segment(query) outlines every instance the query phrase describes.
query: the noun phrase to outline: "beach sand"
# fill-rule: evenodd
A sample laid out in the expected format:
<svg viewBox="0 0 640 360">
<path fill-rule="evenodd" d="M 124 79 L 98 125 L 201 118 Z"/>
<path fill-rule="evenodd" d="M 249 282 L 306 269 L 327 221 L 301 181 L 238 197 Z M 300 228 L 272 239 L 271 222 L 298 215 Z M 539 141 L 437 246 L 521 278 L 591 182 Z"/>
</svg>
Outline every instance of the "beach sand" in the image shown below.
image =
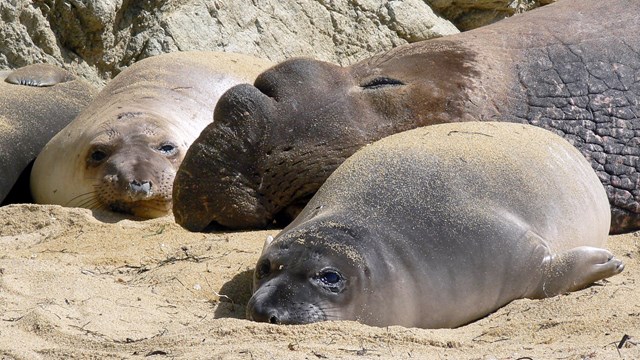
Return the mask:
<svg viewBox="0 0 640 360">
<path fill-rule="evenodd" d="M 626 264 L 624 272 L 581 291 L 542 300 L 517 300 L 485 318 L 460 328 L 431 330 L 397 327 L 378 328 L 345 321 L 296 326 L 262 324 L 244 320 L 245 305 L 250 296 L 252 271 L 266 236 L 278 234 L 278 230 L 203 234 L 188 232 L 175 224 L 172 217 L 143 221 L 134 221 L 81 209 L 34 205 L 12 205 L 0 208 L 0 359 L 483 359 L 640 359 L 640 232 L 609 237 L 608 248 Z"/>
</svg>

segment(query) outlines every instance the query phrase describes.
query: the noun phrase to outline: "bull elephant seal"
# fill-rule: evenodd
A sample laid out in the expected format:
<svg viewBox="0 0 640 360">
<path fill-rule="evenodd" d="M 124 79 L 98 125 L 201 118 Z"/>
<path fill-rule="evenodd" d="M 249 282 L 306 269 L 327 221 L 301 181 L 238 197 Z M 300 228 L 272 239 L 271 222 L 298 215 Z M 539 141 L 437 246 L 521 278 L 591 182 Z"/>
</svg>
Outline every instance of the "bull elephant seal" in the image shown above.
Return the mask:
<svg viewBox="0 0 640 360">
<path fill-rule="evenodd" d="M 253 81 L 260 72 L 271 65 L 266 61 L 240 54 L 205 52 L 184 52 L 160 55 L 137 62 L 119 74 L 98 94 L 93 102 L 70 124 L 48 143 L 35 162 L 31 179 L 31 188 L 36 202 L 114 211 L 145 218 L 159 217 L 171 212 L 171 194 L 175 173 L 187 149 L 203 128 L 213 120 L 213 110 L 220 95 L 233 85 Z"/>
<path fill-rule="evenodd" d="M 640 84 L 637 80 L 637 70 L 640 66 L 640 22 L 635 18 L 640 11 L 640 1 L 562 0 L 486 27 L 455 35 L 402 46 L 347 67 L 306 59 L 295 59 L 281 63 L 260 75 L 253 84 L 234 87 L 222 97 L 216 110 L 214 123 L 205 129 L 189 151 L 175 182 L 174 213 L 178 222 L 189 230 L 199 230 L 212 222 L 231 228 L 259 228 L 271 223 L 274 218 L 283 218 L 312 195 L 336 167 L 363 145 L 392 134 L 421 126 L 449 122 L 487 120 L 529 123 L 553 130 L 578 147 L 591 163 L 606 188 L 613 210 L 612 233 L 627 231 L 640 227 L 640 149 L 637 134 L 640 129 Z"/>
<path fill-rule="evenodd" d="M 94 86 L 57 66 L 46 64 L 34 64 L 19 69 L 0 72 L 0 203 L 24 202 L 31 200 L 29 189 L 29 177 L 30 165 L 48 141 L 59 131 L 76 117 L 80 110 L 87 106 L 97 91 Z"/>
<path fill-rule="evenodd" d="M 292 324 L 329 320 L 354 320 L 377 326 L 397 325 L 428 328 L 455 327 L 476 320 L 517 298 L 543 298 L 582 288 L 593 282 L 622 272 L 623 264 L 604 248 L 610 224 L 609 203 L 603 187 L 590 165 L 574 147 L 554 133 L 530 125 L 489 122 L 468 122 L 424 127 L 388 137 L 362 149 L 341 165 L 328 179 L 296 219 L 265 247 L 255 269 L 254 293 L 248 304 L 247 314 L 250 319 L 275 323 Z"/>
</svg>

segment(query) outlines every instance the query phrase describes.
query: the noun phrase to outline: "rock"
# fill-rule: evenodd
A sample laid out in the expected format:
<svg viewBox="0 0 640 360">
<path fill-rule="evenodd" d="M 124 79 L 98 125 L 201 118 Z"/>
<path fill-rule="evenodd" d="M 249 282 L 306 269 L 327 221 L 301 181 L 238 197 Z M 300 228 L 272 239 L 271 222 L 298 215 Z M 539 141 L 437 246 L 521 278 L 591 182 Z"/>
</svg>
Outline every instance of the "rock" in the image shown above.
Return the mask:
<svg viewBox="0 0 640 360">
<path fill-rule="evenodd" d="M 34 6 L 33 2 L 25 0 L 2 0 L 0 4 L 0 69 L 14 69 L 36 63 L 50 63 L 64 67 L 96 84 L 100 84 L 102 79 L 97 76 L 97 72 L 90 65 L 77 55 L 67 49 L 59 43 L 51 24 L 40 9 Z M 47 5 L 38 2 L 41 6 L 46 7 Z"/>
<path fill-rule="evenodd" d="M 459 32 L 453 24 L 436 14 L 445 15 L 464 28 L 487 23 L 547 0 L 395 0 L 211 0 L 185 0 L 178 2 L 162 0 L 130 1 L 118 0 L 2 0 L 0 7 L 0 69 L 15 68 L 33 63 L 46 62 L 62 66 L 98 85 L 103 83 L 137 60 L 166 52 L 192 50 L 213 50 L 245 53 L 269 59 L 276 62 L 295 56 L 308 56 L 344 65 L 408 42 L 413 42 Z"/>
<path fill-rule="evenodd" d="M 185 1 L 179 3 L 160 0 L 133 2 L 118 0 L 80 1 L 45 0 L 36 2 L 24 0 L 8 0 L 0 4 L 0 68 L 12 68 L 36 62 L 47 62 L 63 65 L 94 82 L 107 80 L 135 61 L 165 52 L 185 50 L 214 50 L 242 52 L 278 61 L 294 56 L 311 56 L 336 63 L 347 64 L 404 43 L 455 33 L 457 29 L 449 22 L 437 17 L 422 0 L 396 1 L 366 0 L 353 1 L 341 0 L 273 0 L 252 2 L 247 0 Z"/>
<path fill-rule="evenodd" d="M 553 2 L 556 0 L 425 0 L 436 13 L 449 20 L 461 31 L 465 31 L 492 23 L 517 13 L 523 12 L 539 6 Z"/>
</svg>

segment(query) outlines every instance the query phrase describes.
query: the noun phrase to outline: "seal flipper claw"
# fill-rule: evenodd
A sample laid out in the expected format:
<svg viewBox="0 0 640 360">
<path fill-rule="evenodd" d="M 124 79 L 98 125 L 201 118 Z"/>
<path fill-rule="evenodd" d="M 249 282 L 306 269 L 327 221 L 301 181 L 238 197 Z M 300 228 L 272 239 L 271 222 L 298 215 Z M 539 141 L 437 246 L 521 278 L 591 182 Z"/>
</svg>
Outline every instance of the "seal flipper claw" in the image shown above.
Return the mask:
<svg viewBox="0 0 640 360">
<path fill-rule="evenodd" d="M 610 277 L 623 271 L 624 265 L 621 261 L 615 258 L 609 251 L 600 248 L 585 246 L 580 246 L 563 253 L 545 258 L 547 268 L 537 293 L 534 297 L 547 297 L 581 289 L 596 281 Z"/>
<path fill-rule="evenodd" d="M 39 87 L 47 87 L 74 80 L 76 77 L 65 70 L 56 66 L 48 64 L 34 64 L 15 70 L 6 77 L 5 82 L 16 85 Z"/>
</svg>

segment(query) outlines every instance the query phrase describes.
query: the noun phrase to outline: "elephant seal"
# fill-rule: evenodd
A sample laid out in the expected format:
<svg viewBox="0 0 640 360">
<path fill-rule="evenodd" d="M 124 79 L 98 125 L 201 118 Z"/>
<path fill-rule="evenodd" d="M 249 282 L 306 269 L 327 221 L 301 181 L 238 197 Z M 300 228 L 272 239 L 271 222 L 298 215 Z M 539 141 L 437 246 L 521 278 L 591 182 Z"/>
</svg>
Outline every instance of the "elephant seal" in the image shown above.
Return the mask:
<svg viewBox="0 0 640 360">
<path fill-rule="evenodd" d="M 625 266 L 604 248 L 610 223 L 610 210 L 605 190 L 588 162 L 573 146 L 555 134 L 531 125 L 491 122 L 471 122 L 436 125 L 408 131 L 388 137 L 362 149 L 343 163 L 327 180 L 297 218 L 274 239 L 266 244 L 255 270 L 253 295 L 248 304 L 248 319 L 283 324 L 297 324 L 328 320 L 353 320 L 376 326 L 400 325 L 410 327 L 439 328 L 460 326 L 480 318 L 517 298 L 542 298 L 580 289 L 596 281 L 620 273 Z"/>
<path fill-rule="evenodd" d="M 57 66 L 49 64 L 33 64 L 14 70 L 0 71 L 0 203 L 4 204 L 30 201 L 29 180 L 30 165 L 44 146 L 54 135 L 75 118 L 82 108 L 87 106 L 97 91 L 94 86 Z"/>
<path fill-rule="evenodd" d="M 135 63 L 112 79 L 83 112 L 47 144 L 35 162 L 31 178 L 31 189 L 36 202 L 119 212 L 143 218 L 159 217 L 170 213 L 172 187 L 175 173 L 187 149 L 203 128 L 213 120 L 213 110 L 220 95 L 234 85 L 251 81 L 271 63 L 247 55 L 209 52 L 180 52 L 155 56 Z"/>
<path fill-rule="evenodd" d="M 174 204 L 175 219 L 187 229 L 198 231 L 212 223 L 231 228 L 262 228 L 279 218 L 286 224 L 299 206 L 305 203 L 337 166 L 362 146 L 389 135 L 421 126 L 450 122 L 491 120 L 528 123 L 555 131 L 581 150 L 591 163 L 606 188 L 612 207 L 612 234 L 640 228 L 640 136 L 640 84 L 637 71 L 640 66 L 640 25 L 635 16 L 640 12 L 640 1 L 561 0 L 482 28 L 454 35 L 401 46 L 348 67 L 307 59 L 293 59 L 279 64 L 260 75 L 252 86 L 244 85 L 233 87 L 222 97 L 216 110 L 214 123 L 206 128 L 190 149 L 176 178 Z"/>
</svg>

